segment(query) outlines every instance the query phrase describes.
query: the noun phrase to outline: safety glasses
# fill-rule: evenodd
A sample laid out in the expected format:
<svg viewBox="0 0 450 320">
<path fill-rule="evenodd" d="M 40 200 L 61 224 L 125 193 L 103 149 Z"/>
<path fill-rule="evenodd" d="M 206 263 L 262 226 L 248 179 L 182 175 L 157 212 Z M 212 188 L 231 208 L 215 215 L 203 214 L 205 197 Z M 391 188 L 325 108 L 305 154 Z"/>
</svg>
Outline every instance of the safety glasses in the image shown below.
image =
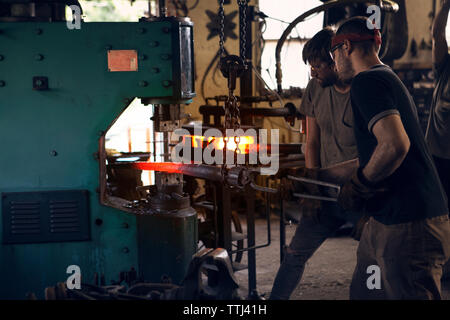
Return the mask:
<svg viewBox="0 0 450 320">
<path fill-rule="evenodd" d="M 334 53 L 336 50 L 344 45 L 344 42 L 340 42 L 342 43 L 339 43 L 334 46 L 330 49 L 330 55 L 333 60 L 334 60 Z"/>
</svg>

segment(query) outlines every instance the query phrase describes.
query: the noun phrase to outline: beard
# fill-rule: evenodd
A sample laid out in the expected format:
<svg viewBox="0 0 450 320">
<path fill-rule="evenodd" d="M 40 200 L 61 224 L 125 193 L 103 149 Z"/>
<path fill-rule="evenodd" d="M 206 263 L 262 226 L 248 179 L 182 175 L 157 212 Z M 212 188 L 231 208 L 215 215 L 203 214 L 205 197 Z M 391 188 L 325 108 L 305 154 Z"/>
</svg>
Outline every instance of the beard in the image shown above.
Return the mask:
<svg viewBox="0 0 450 320">
<path fill-rule="evenodd" d="M 339 72 L 339 77 L 340 79 L 343 83 L 348 85 L 351 84 L 352 80 L 353 79 L 355 75 L 355 71 L 351 60 L 347 58 L 343 58 L 345 59 L 342 59 L 342 69 L 340 73 Z"/>
</svg>

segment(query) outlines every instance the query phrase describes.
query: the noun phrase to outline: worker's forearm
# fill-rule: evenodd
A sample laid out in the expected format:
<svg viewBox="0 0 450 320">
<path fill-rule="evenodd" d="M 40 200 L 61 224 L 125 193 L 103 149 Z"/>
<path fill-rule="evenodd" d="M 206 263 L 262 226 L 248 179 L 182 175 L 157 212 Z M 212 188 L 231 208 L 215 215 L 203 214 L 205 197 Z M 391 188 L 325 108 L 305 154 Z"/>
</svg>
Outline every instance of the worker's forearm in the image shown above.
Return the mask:
<svg viewBox="0 0 450 320">
<path fill-rule="evenodd" d="M 315 168 L 320 167 L 320 145 L 321 141 L 320 136 L 320 130 L 315 118 L 308 116 L 306 118 L 306 143 L 305 158 L 305 162 L 306 168 Z"/>
<path fill-rule="evenodd" d="M 371 158 L 368 163 L 365 167 L 362 172 L 368 181 L 375 183 L 379 182 L 390 176 L 393 172 L 394 173 L 404 160 L 409 149 L 404 148 L 400 148 L 392 144 L 379 144 L 376 148 Z"/>
<path fill-rule="evenodd" d="M 320 145 L 316 143 L 308 143 L 306 144 L 305 155 L 305 162 L 306 168 L 316 168 L 320 167 Z"/>
</svg>

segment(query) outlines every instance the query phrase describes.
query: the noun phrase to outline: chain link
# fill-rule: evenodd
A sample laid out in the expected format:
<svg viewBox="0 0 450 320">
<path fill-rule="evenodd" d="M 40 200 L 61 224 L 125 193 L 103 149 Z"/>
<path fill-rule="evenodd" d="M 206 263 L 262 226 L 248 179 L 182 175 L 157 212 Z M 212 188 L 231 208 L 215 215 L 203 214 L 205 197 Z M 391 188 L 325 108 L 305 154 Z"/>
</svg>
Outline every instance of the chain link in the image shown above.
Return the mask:
<svg viewBox="0 0 450 320">
<path fill-rule="evenodd" d="M 238 0 L 238 5 L 241 10 L 241 15 L 240 19 L 242 22 L 242 27 L 240 32 L 241 42 L 241 49 L 240 56 L 243 62 L 245 68 L 247 68 L 246 53 L 247 19 L 246 15 L 247 13 L 248 4 L 249 0 Z M 220 24 L 219 39 L 219 47 L 220 47 L 219 51 L 220 57 L 223 57 L 225 53 L 224 46 L 224 42 L 225 34 L 224 36 L 225 23 L 224 0 L 220 0 L 219 13 Z"/>
<path fill-rule="evenodd" d="M 219 53 L 219 58 L 223 57 L 224 55 L 224 23 L 225 18 L 224 9 L 224 0 L 220 0 L 219 15 L 220 22 L 219 41 L 220 50 Z"/>
<path fill-rule="evenodd" d="M 244 65 L 245 69 L 247 69 L 246 52 L 246 39 L 247 33 L 246 35 L 247 23 L 247 18 L 246 14 L 249 0 L 238 0 L 238 4 L 241 9 L 242 7 L 241 13 L 242 11 L 241 16 L 242 26 L 240 36 L 241 34 L 241 41 L 242 43 L 240 55 Z"/>
<path fill-rule="evenodd" d="M 227 129 L 232 128 L 232 124 L 233 114 L 232 115 L 233 110 L 233 106 L 232 95 L 230 94 L 227 98 L 226 102 L 225 100 L 224 109 L 225 114 L 224 117 L 225 125 L 225 129 Z"/>
</svg>

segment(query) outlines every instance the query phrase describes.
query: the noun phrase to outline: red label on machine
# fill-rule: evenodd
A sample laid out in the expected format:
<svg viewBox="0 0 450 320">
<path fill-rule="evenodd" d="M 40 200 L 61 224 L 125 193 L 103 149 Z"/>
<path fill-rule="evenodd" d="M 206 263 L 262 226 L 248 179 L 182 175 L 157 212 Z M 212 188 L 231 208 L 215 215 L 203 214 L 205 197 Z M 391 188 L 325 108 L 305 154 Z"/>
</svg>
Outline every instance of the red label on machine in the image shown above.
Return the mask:
<svg viewBox="0 0 450 320">
<path fill-rule="evenodd" d="M 127 71 L 138 71 L 138 58 L 136 50 L 108 50 L 108 69 L 110 72 Z"/>
</svg>

